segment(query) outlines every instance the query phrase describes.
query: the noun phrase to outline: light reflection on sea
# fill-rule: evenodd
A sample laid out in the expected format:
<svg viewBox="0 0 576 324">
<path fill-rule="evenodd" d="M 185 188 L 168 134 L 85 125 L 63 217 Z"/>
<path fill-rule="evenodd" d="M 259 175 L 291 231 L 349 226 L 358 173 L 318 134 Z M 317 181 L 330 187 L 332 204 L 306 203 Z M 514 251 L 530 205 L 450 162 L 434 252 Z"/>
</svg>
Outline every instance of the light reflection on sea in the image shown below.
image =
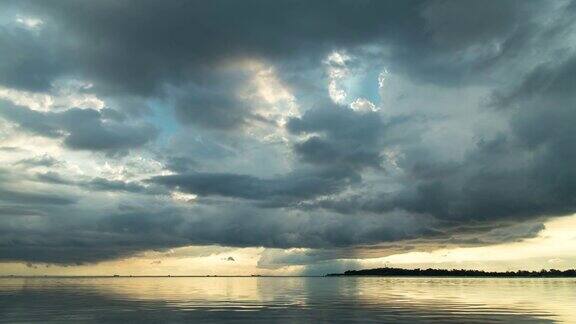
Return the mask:
<svg viewBox="0 0 576 324">
<path fill-rule="evenodd" d="M 447 323 L 485 323 L 489 322 L 518 323 L 576 322 L 576 279 L 432 278 L 316 277 L 309 278 L 291 277 L 275 278 L 261 277 L 174 277 L 170 278 L 0 278 L 0 322 L 119 322 L 182 322 L 187 321 L 224 322 L 342 322 Z"/>
</svg>

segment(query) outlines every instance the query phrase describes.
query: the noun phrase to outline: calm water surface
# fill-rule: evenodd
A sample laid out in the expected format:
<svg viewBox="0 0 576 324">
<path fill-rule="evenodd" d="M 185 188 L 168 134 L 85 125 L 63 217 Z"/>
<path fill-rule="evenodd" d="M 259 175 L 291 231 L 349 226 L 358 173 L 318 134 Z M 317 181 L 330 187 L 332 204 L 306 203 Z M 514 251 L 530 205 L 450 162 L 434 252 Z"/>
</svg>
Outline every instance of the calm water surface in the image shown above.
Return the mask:
<svg viewBox="0 0 576 324">
<path fill-rule="evenodd" d="M 396 278 L 247 278 L 174 278 L 0 278 L 0 322 L 12 323 L 23 322 L 178 322 L 192 321 L 205 322 L 252 322 L 271 323 L 334 322 L 453 323 L 553 323 L 557 322 L 576 323 L 576 279 Z"/>
</svg>

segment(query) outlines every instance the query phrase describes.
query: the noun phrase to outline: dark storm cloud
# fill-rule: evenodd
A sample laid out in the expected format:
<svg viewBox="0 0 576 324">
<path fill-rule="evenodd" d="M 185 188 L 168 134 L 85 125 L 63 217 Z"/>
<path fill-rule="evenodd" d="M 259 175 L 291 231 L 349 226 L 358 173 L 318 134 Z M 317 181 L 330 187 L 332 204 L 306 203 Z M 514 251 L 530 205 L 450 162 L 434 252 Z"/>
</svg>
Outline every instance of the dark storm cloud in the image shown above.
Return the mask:
<svg viewBox="0 0 576 324">
<path fill-rule="evenodd" d="M 451 222 L 465 223 L 477 221 L 516 220 L 525 220 L 540 217 L 571 214 L 576 210 L 576 206 L 572 194 L 574 187 L 574 173 L 566 163 L 565 158 L 573 158 L 572 153 L 563 154 L 535 153 L 535 157 L 531 156 L 532 152 L 520 150 L 516 146 L 508 144 L 503 148 L 505 155 L 485 152 L 480 149 L 462 164 L 450 165 L 438 176 L 428 174 L 422 177 L 411 169 L 411 183 L 398 192 L 375 195 L 357 196 L 343 200 L 339 199 L 319 202 L 322 207 L 345 213 L 364 211 L 383 213 L 398 209 L 410 212 L 430 215 Z M 511 152 L 524 156 L 513 164 L 503 165 Z"/>
<path fill-rule="evenodd" d="M 382 158 L 380 153 L 386 140 L 386 131 L 405 122 L 405 118 L 397 118 L 386 124 L 376 112 L 358 112 L 345 107 L 332 104 L 307 111 L 302 117 L 290 119 L 286 128 L 295 135 L 315 134 L 314 136 L 295 145 L 294 150 L 304 162 L 310 163 L 317 168 L 306 170 L 297 170 L 282 176 L 266 179 L 246 175 L 222 173 L 187 173 L 156 177 L 150 181 L 202 196 L 213 195 L 261 201 L 266 205 L 280 206 L 286 203 L 312 199 L 321 196 L 337 193 L 360 181 L 359 171 L 365 167 L 381 169 Z"/>
<path fill-rule="evenodd" d="M 299 247 L 327 250 L 316 254 L 269 256 L 261 265 L 319 263 L 345 255 L 326 251 L 385 243 L 409 245 L 431 249 L 438 246 L 495 244 L 534 236 L 542 230 L 541 219 L 576 212 L 575 80 L 576 62 L 566 45 L 576 7 L 533 1 L 197 1 L 65 1 L 5 2 L 23 14 L 43 19 L 43 25 L 35 30 L 7 22 L 0 29 L 0 86 L 51 93 L 57 81 L 76 79 L 94 84 L 86 91 L 121 104 L 118 110 L 70 109 L 58 112 L 41 112 L 1 102 L 0 117 L 28 133 L 62 140 L 65 148 L 117 154 L 144 147 L 156 138 L 158 130 L 140 118 L 145 115 L 172 132 L 163 118 L 172 113 L 190 136 L 200 138 L 208 131 L 220 134 L 200 141 L 201 148 L 188 155 L 186 149 L 196 143 L 184 142 L 170 154 L 159 147 L 152 153 L 165 157 L 163 168 L 177 173 L 153 177 L 145 182 L 112 180 L 98 177 L 77 179 L 51 170 L 32 178 L 38 183 L 86 194 L 82 197 L 17 186 L 23 167 L 0 172 L 0 178 L 11 182 L 11 187 L 0 184 L 0 216 L 0 234 L 0 259 L 70 264 L 124 257 L 147 250 L 206 244 L 284 248 Z M 457 146 L 451 137 L 439 144 L 425 139 L 435 132 L 460 127 L 464 119 L 447 119 L 442 103 L 422 101 L 427 114 L 408 111 L 404 117 L 392 114 L 384 106 L 380 112 L 362 112 L 324 102 L 315 96 L 326 81 L 324 58 L 334 50 L 344 50 L 371 71 L 390 70 L 393 74 L 439 92 L 473 86 L 499 89 L 485 109 L 496 116 L 493 121 L 506 124 L 496 132 L 481 132 L 459 158 L 445 155 L 445 147 Z M 241 131 L 255 123 L 268 123 L 281 130 L 281 126 L 257 114 L 245 92 L 249 76 L 227 71 L 227 67 L 248 58 L 274 65 L 280 79 L 309 101 L 301 101 L 303 116 L 291 118 L 285 126 L 294 163 L 281 174 L 262 174 L 261 165 L 254 165 L 250 176 L 231 157 L 253 158 L 252 153 L 218 143 L 225 135 L 242 141 Z M 199 195 L 197 203 L 176 203 L 168 199 L 170 189 Z M 18 158 L 16 165 L 54 167 L 49 160 Z M 148 100 L 161 102 L 159 112 L 137 107 Z M 435 113 L 447 122 L 439 125 L 425 118 Z M 390 149 L 398 154 L 392 164 L 383 152 Z M 107 198 L 114 193 L 130 193 L 130 198 Z M 201 164 L 208 155 L 216 166 Z M 409 92 L 405 96 L 418 97 L 420 92 Z"/>
<path fill-rule="evenodd" d="M 0 260 L 27 260 L 31 262 L 54 263 L 69 265 L 84 263 L 89 263 L 116 258 L 126 257 L 142 251 L 154 249 L 161 249 L 184 245 L 188 240 L 178 234 L 178 225 L 182 223 L 182 217 L 176 214 L 173 209 L 158 209 L 151 206 L 148 211 L 141 209 L 128 208 L 124 207 L 109 213 L 101 210 L 83 209 L 72 206 L 65 208 L 54 207 L 45 208 L 44 218 L 30 218 L 14 219 L 10 222 L 0 218 Z"/>
<path fill-rule="evenodd" d="M 156 137 L 157 131 L 152 125 L 145 123 L 119 123 L 112 119 L 104 119 L 104 113 L 90 109 L 80 109 L 74 108 L 61 112 L 43 112 L 35 111 L 25 107 L 13 105 L 9 103 L 0 101 L 0 116 L 18 125 L 24 130 L 37 135 L 53 138 L 63 137 L 65 145 L 70 149 L 81 150 L 102 151 L 112 153 L 121 152 L 144 145 Z"/>
<path fill-rule="evenodd" d="M 381 161 L 380 151 L 385 140 L 385 132 L 393 123 L 385 124 L 375 112 L 357 112 L 345 107 L 330 104 L 326 107 L 309 110 L 303 117 L 290 119 L 286 128 L 294 134 L 318 134 L 296 145 L 293 150 L 305 161 L 319 166 L 319 168 L 310 170 L 298 170 L 280 177 L 262 179 L 247 175 L 220 173 L 188 173 L 157 177 L 151 181 L 201 196 L 216 195 L 226 197 L 240 198 L 267 202 L 273 205 L 280 203 L 311 199 L 316 197 L 339 192 L 360 181 L 360 175 L 355 171 L 367 166 L 379 169 Z"/>
<path fill-rule="evenodd" d="M 53 207 L 45 209 L 45 214 L 40 220 L 23 218 L 19 221 L 8 222 L 7 218 L 0 219 L 0 259 L 69 264 L 99 261 L 128 256 L 147 250 L 162 250 L 178 246 L 215 244 L 240 247 L 259 246 L 282 248 L 295 247 L 329 248 L 416 237 L 425 230 L 424 222 L 417 223 L 410 217 L 389 218 L 369 217 L 359 221 L 339 214 L 335 216 L 319 213 L 293 213 L 285 214 L 277 210 L 255 208 L 241 202 L 230 203 L 223 208 L 212 206 L 197 206 L 187 210 L 158 206 L 143 201 L 140 207 L 123 206 L 107 214 L 105 210 L 97 210 Z M 24 214 L 23 209 L 18 209 L 18 213 Z M 398 223 L 403 228 L 398 230 Z"/>
<path fill-rule="evenodd" d="M 404 122 L 403 117 L 385 124 L 378 114 L 373 112 L 357 112 L 345 107 L 331 104 L 310 110 L 300 118 L 290 119 L 286 128 L 294 134 L 317 134 L 312 137 L 295 145 L 294 150 L 303 161 L 316 165 L 315 169 L 295 171 L 285 175 L 268 179 L 262 179 L 247 175 L 220 173 L 188 173 L 157 177 L 150 181 L 202 196 L 213 195 L 262 201 L 266 205 L 279 206 L 285 203 L 301 201 L 339 192 L 360 181 L 361 177 L 357 171 L 365 167 L 381 168 L 382 157 L 380 153 L 386 140 L 386 130 Z"/>
<path fill-rule="evenodd" d="M 71 61 L 63 60 L 57 53 L 62 49 L 58 48 L 54 48 L 55 43 L 60 41 L 52 35 L 45 38 L 40 35 L 31 32 L 22 27 L 18 27 L 0 26 L 0 47 L 4 49 L 0 55 L 0 83 L 7 87 L 25 89 L 35 91 L 41 91 L 49 89 L 52 82 L 62 74 L 68 67 Z"/>
<path fill-rule="evenodd" d="M 333 164 L 342 167 L 359 168 L 368 167 L 379 168 L 382 161 L 381 153 L 383 146 L 388 140 L 386 131 L 407 121 L 403 118 L 396 118 L 387 122 L 383 121 L 377 112 L 360 112 L 354 111 L 347 107 L 331 104 L 327 104 L 320 107 L 309 110 L 300 118 L 293 118 L 288 121 L 287 128 L 291 133 L 299 135 L 312 135 L 308 139 L 296 144 L 293 150 L 306 162 L 324 166 Z"/>
<path fill-rule="evenodd" d="M 198 173 L 161 176 L 151 179 L 152 182 L 164 185 L 201 196 L 208 196 L 213 195 L 262 201 L 295 201 L 307 199 L 340 191 L 348 185 L 358 180 L 356 174 L 342 170 L 315 172 L 294 172 L 281 177 L 266 179 L 262 179 L 252 176 L 246 175 L 219 173 Z"/>
<path fill-rule="evenodd" d="M 414 213 L 431 215 L 438 219 L 462 223 L 473 221 L 494 222 L 504 220 L 522 221 L 540 217 L 570 214 L 576 212 L 576 170 L 572 167 L 576 162 L 576 131 L 573 124 L 576 119 L 573 72 L 576 68 L 575 59 L 571 58 L 566 61 L 537 67 L 507 93 L 498 92 L 496 104 L 509 115 L 510 133 L 495 134 L 479 141 L 461 162 L 442 162 L 434 160 L 424 147 L 412 153 L 406 151 L 399 164 L 409 175 L 410 181 L 403 190 L 375 195 L 356 196 L 343 199 L 326 200 L 319 202 L 320 206 L 341 212 L 367 211 L 381 213 L 399 209 Z"/>
<path fill-rule="evenodd" d="M 516 98 L 515 107 L 509 108 L 511 133 L 479 142 L 477 148 L 458 167 L 442 177 L 424 179 L 412 194 L 393 199 L 393 203 L 407 204 L 419 211 L 430 211 L 439 217 L 460 218 L 504 218 L 511 217 L 524 218 L 568 214 L 576 211 L 576 201 L 573 194 L 576 189 L 576 172 L 572 166 L 576 161 L 576 145 L 573 140 L 576 136 L 573 122 L 576 118 L 573 76 L 576 61 L 572 58 L 553 67 L 548 65 L 535 68 L 507 98 Z"/>
<path fill-rule="evenodd" d="M 238 57 L 257 57 L 285 64 L 296 59 L 318 64 L 330 50 L 376 44 L 392 49 L 391 61 L 422 79 L 436 80 L 450 76 L 460 82 L 472 72 L 470 66 L 493 60 L 500 52 L 493 54 L 484 48 L 516 38 L 530 26 L 535 11 L 529 9 L 538 2 L 526 1 L 489 1 L 484 6 L 472 1 L 451 2 L 435 1 L 314 1 L 293 1 L 271 2 L 258 0 L 237 2 L 224 0 L 207 2 L 172 2 L 138 1 L 77 3 L 73 1 L 60 1 L 56 3 L 29 1 L 20 5 L 23 11 L 44 19 L 43 29 L 35 34 L 23 28 L 5 28 L 1 40 L 10 51 L 4 52 L 2 75 L 7 85 L 32 89 L 48 89 L 51 81 L 64 75 L 82 75 L 94 83 L 97 91 L 107 93 L 128 93 L 148 96 L 163 91 L 165 84 L 180 86 L 195 82 L 201 83 L 217 63 Z M 452 51 L 465 49 L 477 44 L 488 44 L 476 52 L 488 54 L 453 61 Z M 202 101 L 222 108 L 228 102 L 209 98 Z"/>
<path fill-rule="evenodd" d="M 226 0 L 210 2 L 178 2 L 159 3 L 154 1 L 96 2 L 81 4 L 69 0 L 48 5 L 39 1 L 32 1 L 22 6 L 25 10 L 46 20 L 45 35 L 54 37 L 60 33 L 66 34 L 75 41 L 69 42 L 53 37 L 48 45 L 39 37 L 33 41 L 20 41 L 28 46 L 46 46 L 52 51 L 12 51 L 6 55 L 16 56 L 25 52 L 29 53 L 29 62 L 38 72 L 49 68 L 49 60 L 61 55 L 70 60 L 58 60 L 63 66 L 55 70 L 87 75 L 96 82 L 97 87 L 106 91 L 123 91 L 146 94 L 159 90 L 166 81 L 176 84 L 202 76 L 201 67 L 233 57 L 257 56 L 270 58 L 285 57 L 297 54 L 318 56 L 319 50 L 363 42 L 402 31 L 397 24 L 408 26 L 408 21 L 417 19 L 417 6 L 415 0 L 400 3 L 339 1 L 335 2 L 322 1 L 311 4 L 304 1 L 272 3 L 265 1 L 248 1 L 240 3 Z M 3 75 L 20 75 L 8 66 Z M 41 80 L 28 84 L 37 87 L 47 84 Z M 55 74 L 43 73 L 45 79 Z M 35 53 L 52 53 L 48 57 Z M 341 18 L 346 18 L 347 24 L 341 24 Z M 5 40 L 10 44 L 19 38 Z"/>
<path fill-rule="evenodd" d="M 169 98 L 180 122 L 216 129 L 235 129 L 255 121 L 268 122 L 250 110 L 251 103 L 240 99 L 233 92 L 246 81 L 243 77 L 219 72 L 220 66 L 236 59 L 255 58 L 277 64 L 281 77 L 300 92 L 310 91 L 313 86 L 304 75 L 320 67 L 325 56 L 333 50 L 345 49 L 370 61 L 373 69 L 387 67 L 408 74 L 419 80 L 454 85 L 482 80 L 494 73 L 487 67 L 512 58 L 540 35 L 534 31 L 543 29 L 535 19 L 537 11 L 548 7 L 534 1 L 489 1 L 481 6 L 475 1 L 314 1 L 291 1 L 271 2 L 258 0 L 242 1 L 219 0 L 210 2 L 102 1 L 86 3 L 63 1 L 48 3 L 40 1 L 9 2 L 5 5 L 44 20 L 42 28 L 32 31 L 25 28 L 6 25 L 0 32 L 0 47 L 10 49 L 1 53 L 0 82 L 9 87 L 48 91 L 58 79 L 76 78 L 90 82 L 95 86 L 90 90 L 107 97 Z M 302 147 L 303 151 L 315 148 L 330 152 L 333 147 L 316 139 Z M 91 146 L 85 138 L 70 142 L 71 147 Z M 369 154 L 364 159 L 377 159 L 375 155 Z"/>
<path fill-rule="evenodd" d="M 429 27 L 433 34 L 432 36 L 435 41 L 440 44 L 452 48 L 461 48 L 468 45 L 477 44 L 495 39 L 507 37 L 517 26 L 518 19 L 520 15 L 525 14 L 521 11 L 525 8 L 519 1 L 489 1 L 481 2 L 470 0 L 462 1 L 431 1 L 424 6 L 422 13 Z"/>
<path fill-rule="evenodd" d="M 559 61 L 546 62 L 537 66 L 526 75 L 520 84 L 507 91 L 499 91 L 495 94 L 493 103 L 496 107 L 503 108 L 508 108 L 515 105 L 524 104 L 533 100 L 551 99 L 554 100 L 573 100 L 572 95 L 576 87 L 576 55 L 565 60 L 558 62 Z M 534 110 L 529 108 L 523 108 L 526 110 Z"/>
<path fill-rule="evenodd" d="M 76 203 L 76 199 L 67 196 L 55 194 L 43 193 L 30 192 L 16 191 L 0 188 L 0 201 L 6 203 L 13 203 L 27 205 L 68 205 Z"/>
</svg>

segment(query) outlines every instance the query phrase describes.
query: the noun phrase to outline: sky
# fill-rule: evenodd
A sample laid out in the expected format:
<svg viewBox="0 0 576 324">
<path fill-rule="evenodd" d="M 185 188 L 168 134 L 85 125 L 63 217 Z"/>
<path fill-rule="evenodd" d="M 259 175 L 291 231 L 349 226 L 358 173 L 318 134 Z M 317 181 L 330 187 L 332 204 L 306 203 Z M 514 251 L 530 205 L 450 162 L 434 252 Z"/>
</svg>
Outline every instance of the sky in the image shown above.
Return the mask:
<svg viewBox="0 0 576 324">
<path fill-rule="evenodd" d="M 322 274 L 353 269 L 389 266 L 508 270 L 576 267 L 576 1 L 499 0 L 363 1 L 267 1 L 263 0 L 167 1 L 27 1 L 0 1 L 0 275 L 219 274 L 259 274 L 282 275 Z"/>
</svg>

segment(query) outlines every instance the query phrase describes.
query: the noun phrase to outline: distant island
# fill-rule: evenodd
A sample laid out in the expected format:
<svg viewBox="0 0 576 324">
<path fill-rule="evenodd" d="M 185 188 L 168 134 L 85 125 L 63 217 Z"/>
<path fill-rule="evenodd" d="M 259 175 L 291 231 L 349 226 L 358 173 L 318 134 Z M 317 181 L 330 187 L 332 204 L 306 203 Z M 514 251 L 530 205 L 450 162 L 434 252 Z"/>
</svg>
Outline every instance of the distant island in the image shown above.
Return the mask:
<svg viewBox="0 0 576 324">
<path fill-rule="evenodd" d="M 547 270 L 533 271 L 517 270 L 519 271 L 493 272 L 478 270 L 450 269 L 452 270 L 440 269 L 409 269 L 385 267 L 381 268 L 358 270 L 349 270 L 342 273 L 327 274 L 328 277 L 339 276 L 396 276 L 419 277 L 506 277 L 539 278 L 553 278 L 576 277 L 576 269 L 572 269 L 563 271 L 554 269 Z"/>
</svg>

